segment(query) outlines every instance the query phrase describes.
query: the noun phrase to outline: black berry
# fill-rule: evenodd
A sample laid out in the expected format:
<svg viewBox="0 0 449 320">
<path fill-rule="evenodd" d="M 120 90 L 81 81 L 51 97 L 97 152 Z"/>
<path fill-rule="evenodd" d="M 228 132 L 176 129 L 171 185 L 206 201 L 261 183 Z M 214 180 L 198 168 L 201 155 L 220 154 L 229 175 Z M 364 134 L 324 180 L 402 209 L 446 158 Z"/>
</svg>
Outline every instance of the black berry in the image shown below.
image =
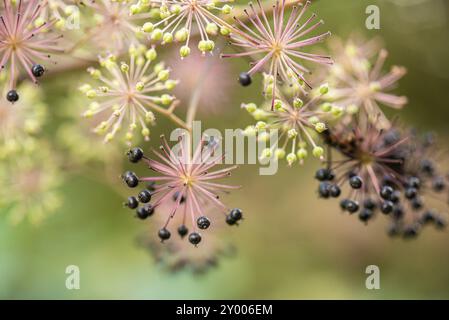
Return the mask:
<svg viewBox="0 0 449 320">
<path fill-rule="evenodd" d="M 7 93 L 6 97 L 9 102 L 15 102 L 19 100 L 19 96 L 16 90 L 11 90 Z"/>
<path fill-rule="evenodd" d="M 130 162 L 135 163 L 136 163 L 141 160 L 144 154 L 142 149 L 140 148 L 134 148 L 130 150 L 127 153 L 128 158 Z"/>
<path fill-rule="evenodd" d="M 44 74 L 45 70 L 43 66 L 39 64 L 34 64 L 31 69 L 32 73 L 35 77 L 40 77 Z"/>
<path fill-rule="evenodd" d="M 355 189 L 359 189 L 361 188 L 363 183 L 362 184 L 362 179 L 358 176 L 354 176 L 350 178 L 349 183 L 351 187 Z"/>
<path fill-rule="evenodd" d="M 182 226 L 179 226 L 177 230 L 179 235 L 183 238 L 184 237 L 188 234 L 188 228 L 184 225 L 180 225 Z"/>
<path fill-rule="evenodd" d="M 139 204 L 137 199 L 135 198 L 137 197 L 131 196 L 129 198 L 128 196 L 127 202 L 124 204 L 131 209 L 133 209 L 137 208 Z"/>
<path fill-rule="evenodd" d="M 159 230 L 158 235 L 161 240 L 162 241 L 167 240 L 169 239 L 171 235 L 170 231 L 169 231 L 165 228 L 163 228 Z"/>
<path fill-rule="evenodd" d="M 247 73 L 245 72 L 241 72 L 239 76 L 239 83 L 243 86 L 249 86 L 252 82 L 251 76 Z"/>
<path fill-rule="evenodd" d="M 196 246 L 198 244 L 201 242 L 201 238 L 202 239 L 200 234 L 196 232 L 192 232 L 189 236 L 189 242 Z"/>
<path fill-rule="evenodd" d="M 139 201 L 143 203 L 148 203 L 151 199 L 151 192 L 147 190 L 141 190 L 143 191 L 139 192 L 138 197 Z"/>
<path fill-rule="evenodd" d="M 209 228 L 210 224 L 210 221 L 207 217 L 203 216 L 202 216 L 197 219 L 197 224 L 200 229 L 205 229 Z"/>
</svg>

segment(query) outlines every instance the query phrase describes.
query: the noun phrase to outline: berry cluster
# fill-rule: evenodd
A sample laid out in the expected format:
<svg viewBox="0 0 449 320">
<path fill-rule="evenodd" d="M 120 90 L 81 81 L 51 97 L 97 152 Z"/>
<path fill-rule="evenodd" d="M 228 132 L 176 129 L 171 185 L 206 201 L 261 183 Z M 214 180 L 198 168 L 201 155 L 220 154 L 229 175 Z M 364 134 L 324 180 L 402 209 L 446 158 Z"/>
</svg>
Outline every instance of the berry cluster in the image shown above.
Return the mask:
<svg viewBox="0 0 449 320">
<path fill-rule="evenodd" d="M 228 176 L 233 167 L 214 171 L 209 171 L 216 163 L 218 159 L 213 159 L 213 154 L 216 144 L 211 144 L 203 139 L 191 161 L 187 161 L 186 152 L 183 147 L 179 157 L 174 154 L 162 136 L 163 144 L 161 148 L 163 155 L 155 151 L 155 154 L 164 162 L 159 162 L 145 156 L 141 148 L 134 148 L 128 151 L 127 155 L 130 162 L 135 163 L 142 161 L 146 162 L 150 169 L 162 174 L 164 176 L 139 178 L 134 172 L 127 171 L 122 175 L 122 179 L 129 188 L 137 188 L 143 181 L 147 186 L 135 196 L 129 196 L 125 204 L 127 207 L 136 211 L 136 216 L 143 220 L 153 215 L 156 209 L 161 205 L 165 205 L 170 209 L 164 210 L 168 215 L 166 222 L 157 233 L 162 242 L 172 237 L 168 227 L 170 220 L 174 218 L 176 214 L 183 216 L 182 224 L 176 229 L 181 239 L 188 235 L 189 242 L 196 246 L 202 241 L 200 230 L 208 230 L 212 222 L 205 212 L 205 208 L 212 205 L 225 213 L 225 222 L 230 225 L 236 225 L 243 217 L 242 211 L 238 209 L 227 209 L 220 201 L 216 191 L 224 191 L 235 187 L 216 183 L 210 181 Z M 186 219 L 189 215 L 191 219 L 191 227 L 193 231 L 189 230 Z M 184 143 L 182 138 L 179 143 Z"/>
</svg>

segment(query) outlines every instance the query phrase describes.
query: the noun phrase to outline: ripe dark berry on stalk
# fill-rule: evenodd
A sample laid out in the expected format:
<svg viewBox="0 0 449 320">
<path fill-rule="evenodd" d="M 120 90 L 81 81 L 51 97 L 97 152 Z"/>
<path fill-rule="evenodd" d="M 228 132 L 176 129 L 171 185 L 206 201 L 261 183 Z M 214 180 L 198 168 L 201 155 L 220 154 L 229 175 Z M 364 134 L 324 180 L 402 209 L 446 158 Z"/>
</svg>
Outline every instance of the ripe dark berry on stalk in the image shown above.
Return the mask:
<svg viewBox="0 0 449 320">
<path fill-rule="evenodd" d="M 384 186 L 381 190 L 380 195 L 383 199 L 388 200 L 390 200 L 391 195 L 393 194 L 394 190 L 392 187 L 388 186 Z"/>
<path fill-rule="evenodd" d="M 350 200 L 346 199 L 342 199 L 340 202 L 340 206 L 342 210 L 346 210 L 347 209 L 347 205 Z"/>
<path fill-rule="evenodd" d="M 359 209 L 359 205 L 356 201 L 350 200 L 349 199 L 346 205 L 346 211 L 347 209 L 350 213 L 354 213 L 358 211 Z"/>
<path fill-rule="evenodd" d="M 330 178 L 331 174 L 329 169 L 322 168 L 318 170 L 317 170 L 315 174 L 315 178 L 320 181 L 325 181 L 330 180 Z"/>
<path fill-rule="evenodd" d="M 152 181 L 146 184 L 148 185 L 146 186 L 147 190 L 149 190 L 151 192 L 156 190 L 155 185 L 156 187 L 156 182 L 154 181 Z"/>
<path fill-rule="evenodd" d="M 173 201 L 177 201 L 179 196 L 179 192 L 177 190 L 173 195 Z M 183 194 L 180 200 L 180 203 L 184 203 L 185 201 L 185 197 Z"/>
<path fill-rule="evenodd" d="M 373 211 L 369 209 L 365 208 L 364 209 L 360 211 L 359 215 L 358 215 L 360 220 L 365 222 L 369 220 L 373 215 Z"/>
<path fill-rule="evenodd" d="M 408 182 L 408 185 L 409 187 L 419 189 L 421 184 L 420 181 L 420 179 L 416 177 L 411 177 Z"/>
<path fill-rule="evenodd" d="M 126 171 L 122 176 L 122 178 L 124 181 L 128 186 L 128 187 L 133 188 L 137 186 L 139 182 L 138 178 L 135 173 L 130 171 Z"/>
<path fill-rule="evenodd" d="M 400 199 L 400 195 L 401 195 L 400 191 L 394 191 L 392 195 L 390 197 L 390 201 L 392 201 L 394 203 L 398 203 Z"/>
<path fill-rule="evenodd" d="M 338 198 L 340 196 L 341 192 L 341 190 L 339 186 L 334 184 L 329 187 L 329 192 L 331 197 Z"/>
<path fill-rule="evenodd" d="M 184 225 L 180 225 L 182 226 L 179 226 L 177 230 L 179 235 L 181 236 L 181 238 L 185 237 L 188 233 L 188 228 Z"/>
<path fill-rule="evenodd" d="M 192 232 L 189 236 L 189 242 L 193 244 L 194 245 L 196 245 L 200 243 L 202 238 L 200 234 L 196 232 Z"/>
<path fill-rule="evenodd" d="M 131 209 L 133 209 L 137 208 L 139 204 L 137 199 L 135 198 L 137 197 L 131 196 L 129 198 L 128 196 L 127 202 L 124 204 Z"/>
<path fill-rule="evenodd" d="M 162 241 L 167 240 L 169 239 L 171 235 L 170 231 L 165 228 L 163 228 L 159 230 L 158 235 L 161 240 Z"/>
<path fill-rule="evenodd" d="M 142 149 L 140 148 L 134 148 L 130 150 L 127 153 L 128 158 L 130 162 L 135 163 L 139 162 L 142 158 L 144 154 Z"/>
<path fill-rule="evenodd" d="M 350 178 L 349 182 L 350 186 L 354 189 L 359 189 L 361 188 L 363 183 L 361 177 L 357 176 L 354 176 Z"/>
<path fill-rule="evenodd" d="M 143 203 L 148 203 L 151 199 L 151 192 L 147 190 L 141 190 L 143 191 L 139 192 L 138 197 L 139 201 Z"/>
<path fill-rule="evenodd" d="M 393 212 L 393 216 L 396 218 L 402 218 L 404 215 L 404 209 L 399 205 L 395 206 L 394 205 Z"/>
<path fill-rule="evenodd" d="M 200 229 L 205 229 L 209 228 L 210 224 L 210 221 L 207 217 L 203 216 L 202 216 L 197 219 L 197 224 Z"/>
<path fill-rule="evenodd" d="M 245 72 L 241 72 L 239 76 L 239 83 L 243 86 L 249 86 L 252 82 L 251 76 L 247 73 Z"/>
<path fill-rule="evenodd" d="M 413 187 L 411 187 L 406 189 L 404 194 L 407 199 L 412 199 L 416 197 L 417 195 L 417 189 Z"/>
<path fill-rule="evenodd" d="M 430 175 L 434 173 L 434 167 L 433 163 L 429 160 L 427 159 L 425 159 L 421 161 L 420 166 L 422 171 Z"/>
<path fill-rule="evenodd" d="M 318 192 L 320 197 L 323 198 L 329 198 L 330 194 L 330 184 L 327 182 L 321 182 L 319 185 Z"/>
<path fill-rule="evenodd" d="M 232 218 L 230 214 L 226 215 L 226 223 L 229 225 L 235 225 L 237 221 Z"/>
<path fill-rule="evenodd" d="M 144 219 L 148 218 L 150 216 L 154 213 L 154 208 L 150 206 L 145 206 L 141 207 L 136 210 L 137 216 L 138 218 L 143 220 Z"/>
<path fill-rule="evenodd" d="M 235 208 L 231 210 L 229 215 L 233 220 L 238 221 L 242 219 L 243 218 L 242 211 L 240 209 L 236 208 Z"/>
<path fill-rule="evenodd" d="M 432 183 L 432 187 L 435 191 L 439 192 L 445 189 L 445 183 L 444 178 L 440 177 L 438 177 L 434 179 Z"/>
<path fill-rule="evenodd" d="M 440 216 L 436 216 L 438 217 L 435 217 L 435 221 L 434 222 L 436 227 L 440 229 L 445 228 L 446 226 L 446 221 L 441 218 Z"/>
<path fill-rule="evenodd" d="M 374 200 L 367 198 L 369 199 L 365 199 L 363 204 L 364 208 L 368 209 L 373 210 L 376 208 L 376 202 Z"/>
<path fill-rule="evenodd" d="M 434 212 L 430 211 L 426 211 L 421 218 L 421 222 L 425 224 L 426 223 L 433 222 L 435 220 L 436 214 Z"/>
<path fill-rule="evenodd" d="M 423 207 L 423 203 L 421 199 L 419 197 L 415 197 L 411 202 L 412 207 L 414 210 L 418 210 L 422 208 Z"/>
<path fill-rule="evenodd" d="M 405 228 L 403 232 L 403 236 L 406 238 L 413 238 L 417 236 L 419 231 L 419 226 L 417 225 L 413 225 Z"/>
<path fill-rule="evenodd" d="M 40 77 L 44 74 L 45 70 L 43 66 L 39 64 L 34 64 L 31 69 L 32 73 L 35 77 Z"/>
<path fill-rule="evenodd" d="M 11 90 L 7 93 L 6 97 L 9 102 L 15 102 L 19 100 L 19 96 L 16 90 Z"/>
<path fill-rule="evenodd" d="M 390 201 L 384 201 L 381 205 L 381 212 L 384 214 L 388 214 L 392 212 L 393 210 L 394 204 Z"/>
</svg>

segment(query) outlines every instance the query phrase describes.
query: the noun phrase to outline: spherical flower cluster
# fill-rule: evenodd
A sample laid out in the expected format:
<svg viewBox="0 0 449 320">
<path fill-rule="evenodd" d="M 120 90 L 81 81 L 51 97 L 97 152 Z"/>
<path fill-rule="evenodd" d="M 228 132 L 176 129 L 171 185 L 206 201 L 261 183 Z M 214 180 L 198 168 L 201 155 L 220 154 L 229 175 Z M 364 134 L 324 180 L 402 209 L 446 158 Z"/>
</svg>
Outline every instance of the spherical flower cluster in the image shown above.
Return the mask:
<svg viewBox="0 0 449 320">
<path fill-rule="evenodd" d="M 349 189 L 348 195 L 339 202 L 342 210 L 351 214 L 357 213 L 360 220 L 366 223 L 374 217 L 376 212 L 380 212 L 390 218 L 391 224 L 388 231 L 390 235 L 401 235 L 405 237 L 413 237 L 417 235 L 424 225 L 432 222 L 439 228 L 445 225 L 443 218 L 427 207 L 425 201 L 426 189 L 424 185 L 426 181 L 422 174 L 426 169 L 422 167 L 418 170 L 410 170 L 410 164 L 424 161 L 431 163 L 427 158 L 421 158 L 421 154 L 411 152 L 410 136 L 402 134 L 395 129 L 385 130 L 378 129 L 374 123 L 363 128 L 359 127 L 342 130 L 328 131 L 327 143 L 329 147 L 338 152 L 339 158 L 335 160 L 329 158 L 327 167 L 321 169 L 316 172 L 316 179 L 320 181 L 318 192 L 322 199 L 341 197 L 344 189 Z"/>
<path fill-rule="evenodd" d="M 5 187 L 0 188 L 0 206 L 7 212 L 10 219 L 13 223 L 18 223 L 27 218 L 33 223 L 39 223 L 50 214 L 55 212 L 62 204 L 62 199 L 58 189 L 61 184 L 60 169 L 58 171 L 57 160 L 54 153 L 44 141 L 39 141 L 39 148 L 35 148 L 32 154 L 25 155 L 21 155 L 17 162 L 11 159 L 1 162 L 0 171 L 0 184 Z"/>
<path fill-rule="evenodd" d="M 87 29 L 87 33 L 89 37 L 89 41 L 95 46 L 105 49 L 116 54 L 121 53 L 131 46 L 136 46 L 145 38 L 140 26 L 146 19 L 150 18 L 151 14 L 147 12 L 131 15 L 129 14 L 130 0 L 89 0 L 82 3 L 90 10 L 85 17 L 93 16 L 94 25 Z"/>
<path fill-rule="evenodd" d="M 226 23 L 215 14 L 230 14 L 232 7 L 228 4 L 234 0 L 218 0 L 214 1 L 206 0 L 141 0 L 136 4 L 131 7 L 131 14 L 139 13 L 149 7 L 153 8 L 157 8 L 157 13 L 161 21 L 154 23 L 148 21 L 142 26 L 142 30 L 149 35 L 151 41 L 166 44 L 175 41 L 183 44 L 179 51 L 181 58 L 189 56 L 191 50 L 189 45 L 192 35 L 195 26 L 200 34 L 200 40 L 197 45 L 198 49 L 203 53 L 212 52 L 215 46 L 214 41 L 210 38 L 220 33 L 223 35 L 227 35 L 231 32 Z"/>
<path fill-rule="evenodd" d="M 265 82 L 265 91 L 269 90 L 273 92 L 272 106 L 273 105 L 279 80 L 292 85 L 297 85 L 305 91 L 304 85 L 310 89 L 312 88 L 311 84 L 307 81 L 304 75 L 311 72 L 301 62 L 306 61 L 328 65 L 333 63 L 330 57 L 322 55 L 303 52 L 304 48 L 311 46 L 322 41 L 329 36 L 330 32 L 310 37 L 306 37 L 321 25 L 323 21 L 314 22 L 316 15 L 312 14 L 304 23 L 300 22 L 311 2 L 307 1 L 304 5 L 300 4 L 294 6 L 287 19 L 285 0 L 277 1 L 273 7 L 273 23 L 269 24 L 267 16 L 259 0 L 257 1 L 259 12 L 250 4 L 250 12 L 245 11 L 252 26 L 248 25 L 237 18 L 235 20 L 241 29 L 232 29 L 231 35 L 231 42 L 235 47 L 243 48 L 245 52 L 234 54 L 222 54 L 222 57 L 250 57 L 255 61 L 249 71 L 240 75 L 240 83 L 245 86 L 251 83 L 251 75 L 259 71 L 265 71 L 269 76 Z"/>
<path fill-rule="evenodd" d="M 322 160 L 324 159 L 324 149 L 316 141 L 316 135 L 321 134 L 327 130 L 326 120 L 334 120 L 338 118 L 342 115 L 341 110 L 327 103 L 319 105 L 319 102 L 322 95 L 327 93 L 328 89 L 327 85 L 322 85 L 319 89 L 317 94 L 312 98 L 306 97 L 304 101 L 298 97 L 294 98 L 292 102 L 287 99 L 278 93 L 279 98 L 274 100 L 274 110 L 271 112 L 271 107 L 265 108 L 259 108 L 253 103 L 243 104 L 242 107 L 248 111 L 256 120 L 256 124 L 245 129 L 245 134 L 250 135 L 257 135 L 258 140 L 268 141 L 273 133 L 277 134 L 277 140 L 275 144 L 263 150 L 261 156 L 263 158 L 268 158 L 286 159 L 290 166 L 297 162 L 303 164 L 305 159 L 309 156 L 308 146 L 312 147 L 312 152 L 313 156 Z"/>
<path fill-rule="evenodd" d="M 2 71 L 9 68 L 9 90 L 6 95 L 6 99 L 13 103 L 19 100 L 19 95 L 16 89 L 18 76 L 21 68 L 25 71 L 34 83 L 37 83 L 37 79 L 43 76 L 46 70 L 40 61 L 48 61 L 53 53 L 62 52 L 61 48 L 57 46 L 60 36 L 51 31 L 56 20 L 43 21 L 39 15 L 48 3 L 39 0 L 19 1 L 16 5 L 10 0 L 5 0 L 1 10 L 0 35 L 0 64 Z"/>
<path fill-rule="evenodd" d="M 349 42 L 345 47 L 339 47 L 341 51 L 336 52 L 335 55 L 338 59 L 330 71 L 329 75 L 326 79 L 332 89 L 325 99 L 345 108 L 348 112 L 355 113 L 359 112 L 359 114 L 369 121 L 375 123 L 383 128 L 388 128 L 390 124 L 389 120 L 385 116 L 381 108 L 381 105 L 396 109 L 401 109 L 407 102 L 407 98 L 403 96 L 397 96 L 389 92 L 396 87 L 398 80 L 402 78 L 406 73 L 405 67 L 393 66 L 388 73 L 383 73 L 383 67 L 388 54 L 385 49 L 377 50 L 377 59 L 372 64 L 373 49 L 373 45 L 366 44 L 366 49 L 355 50 Z"/>
<path fill-rule="evenodd" d="M 41 130 L 46 118 L 46 105 L 41 102 L 42 95 L 40 89 L 32 85 L 24 83 L 18 87 L 22 93 L 22 99 L 12 106 L 10 103 L 3 99 L 0 100 L 0 159 L 4 159 L 14 154 L 16 155 L 23 152 L 32 151 L 34 145 L 34 141 L 37 135 Z"/>
<path fill-rule="evenodd" d="M 140 148 L 131 149 L 128 153 L 129 160 L 134 163 L 143 160 L 149 168 L 161 175 L 152 177 L 138 177 L 134 172 L 128 171 L 121 176 L 129 188 L 135 188 L 144 183 L 148 184 L 135 196 L 130 196 L 125 204 L 131 209 L 135 209 L 137 217 L 145 219 L 154 214 L 164 215 L 165 222 L 157 233 L 162 242 L 172 237 L 169 226 L 176 216 L 176 220 L 181 223 L 177 227 L 177 232 L 181 238 L 187 236 L 190 243 L 196 246 L 201 242 L 203 236 L 200 231 L 208 229 L 214 222 L 208 213 L 212 207 L 217 214 L 222 214 L 223 220 L 230 225 L 236 225 L 242 218 L 242 211 L 238 209 L 228 209 L 219 199 L 219 192 L 226 193 L 230 190 L 240 187 L 217 183 L 215 181 L 229 176 L 236 166 L 219 169 L 215 169 L 221 162 L 223 157 L 215 153 L 218 144 L 209 139 L 203 138 L 198 145 L 192 155 L 189 151 L 189 144 L 185 136 L 181 136 L 179 142 L 173 149 L 169 147 L 167 141 L 162 137 L 161 153 L 154 150 L 154 154 L 158 157 L 159 161 L 146 157 Z"/>
<path fill-rule="evenodd" d="M 95 87 L 89 84 L 82 85 L 80 89 L 87 97 L 93 101 L 83 115 L 88 118 L 94 117 L 98 120 L 98 115 L 102 115 L 102 119 L 95 129 L 97 133 L 105 135 L 104 142 L 111 141 L 120 130 L 126 125 L 125 141 L 129 144 L 133 142 L 135 132 L 140 126 L 140 134 L 148 141 L 150 134 L 149 125 L 154 124 L 155 120 L 154 112 L 170 117 L 182 124 L 181 120 L 172 113 L 176 105 L 174 97 L 166 92 L 176 87 L 177 81 L 169 79 L 170 71 L 161 63 L 152 66 L 152 62 L 156 59 L 157 54 L 154 48 L 147 49 L 143 46 L 129 48 L 129 63 L 118 62 L 116 56 L 110 55 L 99 58 L 102 69 L 90 68 L 88 70 L 94 80 L 101 85 Z M 155 95 L 160 91 L 162 95 Z M 104 75 L 102 70 L 107 71 Z"/>
</svg>

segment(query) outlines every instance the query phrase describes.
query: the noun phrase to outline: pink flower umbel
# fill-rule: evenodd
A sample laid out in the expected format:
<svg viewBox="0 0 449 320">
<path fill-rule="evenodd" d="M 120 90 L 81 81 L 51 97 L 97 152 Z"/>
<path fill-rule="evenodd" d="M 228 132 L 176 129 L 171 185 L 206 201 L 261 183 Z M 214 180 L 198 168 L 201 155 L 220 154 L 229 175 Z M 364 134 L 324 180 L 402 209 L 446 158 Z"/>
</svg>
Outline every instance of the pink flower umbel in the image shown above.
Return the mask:
<svg viewBox="0 0 449 320">
<path fill-rule="evenodd" d="M 389 72 L 385 73 L 382 70 L 388 54 L 386 50 L 382 49 L 378 52 L 376 61 L 372 63 L 369 57 L 374 55 L 369 50 L 362 55 L 363 51 L 359 50 L 356 54 L 351 49 L 339 53 L 340 61 L 336 61 L 327 80 L 332 89 L 325 99 L 334 103 L 344 108 L 350 113 L 354 113 L 358 112 L 373 123 L 377 123 L 381 128 L 386 128 L 390 125 L 388 120 L 384 115 L 380 105 L 383 105 L 395 109 L 401 109 L 407 102 L 406 96 L 398 96 L 389 92 L 397 86 L 398 80 L 402 78 L 406 73 L 406 68 L 398 66 L 393 66 Z"/>
<path fill-rule="evenodd" d="M 48 3 L 40 0 L 19 1 L 16 5 L 10 0 L 4 0 L 4 4 L 1 10 L 0 25 L 0 65 L 2 69 L 9 68 L 9 91 L 6 97 L 8 101 L 13 102 L 19 100 L 19 95 L 16 90 L 17 80 L 19 76 L 19 68 L 25 70 L 33 82 L 37 83 L 37 78 L 41 77 L 45 72 L 45 67 L 37 62 L 50 60 L 50 53 L 63 52 L 57 45 L 58 41 L 61 37 L 52 32 L 52 27 L 56 22 L 56 20 L 44 21 L 40 16 L 41 11 Z"/>
<path fill-rule="evenodd" d="M 158 234 L 162 241 L 170 239 L 171 233 L 168 228 L 171 221 L 176 217 L 181 223 L 177 230 L 179 235 L 183 237 L 189 234 L 188 239 L 194 246 L 201 242 L 202 237 L 198 229 L 205 230 L 211 225 L 211 219 L 206 212 L 206 208 L 214 207 L 217 214 L 222 214 L 224 220 L 230 225 L 236 225 L 242 218 L 242 212 L 238 209 L 229 209 L 219 199 L 219 192 L 225 193 L 240 187 L 217 183 L 216 180 L 227 177 L 238 166 L 233 166 L 220 169 L 214 169 L 223 161 L 223 156 L 216 154 L 217 142 L 213 140 L 203 138 L 191 156 L 184 135 L 176 146 L 179 150 L 175 151 L 169 147 L 166 139 L 162 136 L 161 153 L 154 150 L 157 160 L 146 157 L 141 149 L 135 148 L 128 152 L 129 160 L 134 163 L 143 159 L 150 169 L 160 175 L 152 177 L 137 177 L 135 173 L 128 171 L 122 175 L 124 182 L 131 188 L 135 188 L 142 182 L 150 184 L 135 197 L 129 197 L 126 205 L 132 209 L 137 209 L 137 217 L 145 219 L 156 211 L 156 214 L 162 214 L 166 216 L 165 222 Z M 166 207 L 165 211 L 161 212 L 157 211 Z M 178 219 L 181 214 L 182 219 Z"/>
<path fill-rule="evenodd" d="M 323 21 L 314 22 L 317 16 L 313 13 L 304 23 L 300 22 L 311 2 L 307 1 L 304 5 L 294 6 L 287 19 L 285 0 L 277 1 L 273 7 L 273 23 L 269 23 L 267 16 L 259 0 L 257 0 L 258 10 L 250 3 L 250 12 L 245 11 L 252 26 L 248 26 L 239 19 L 234 18 L 241 29 L 233 29 L 231 33 L 231 42 L 234 46 L 243 48 L 245 52 L 234 54 L 222 54 L 222 57 L 249 57 L 255 61 L 248 73 L 242 73 L 239 80 L 242 85 L 249 85 L 251 81 L 250 76 L 259 71 L 263 71 L 268 73 L 265 83 L 265 91 L 271 91 L 274 103 L 276 87 L 279 79 L 288 84 L 298 85 L 305 91 L 304 83 L 308 88 L 312 87 L 303 74 L 311 73 L 301 62 L 306 61 L 329 65 L 333 63 L 330 57 L 321 55 L 303 52 L 303 48 L 311 46 L 322 41 L 329 36 L 330 32 L 307 38 L 307 35 L 322 25 Z"/>
<path fill-rule="evenodd" d="M 131 45 L 138 45 L 144 39 L 144 35 L 140 28 L 140 24 L 151 16 L 149 12 L 130 15 L 129 10 L 129 1 L 97 0 L 87 0 L 82 3 L 92 10 L 89 14 L 94 16 L 95 25 L 87 31 L 89 35 L 90 41 L 94 46 L 102 48 L 117 54 L 121 53 Z"/>
</svg>

